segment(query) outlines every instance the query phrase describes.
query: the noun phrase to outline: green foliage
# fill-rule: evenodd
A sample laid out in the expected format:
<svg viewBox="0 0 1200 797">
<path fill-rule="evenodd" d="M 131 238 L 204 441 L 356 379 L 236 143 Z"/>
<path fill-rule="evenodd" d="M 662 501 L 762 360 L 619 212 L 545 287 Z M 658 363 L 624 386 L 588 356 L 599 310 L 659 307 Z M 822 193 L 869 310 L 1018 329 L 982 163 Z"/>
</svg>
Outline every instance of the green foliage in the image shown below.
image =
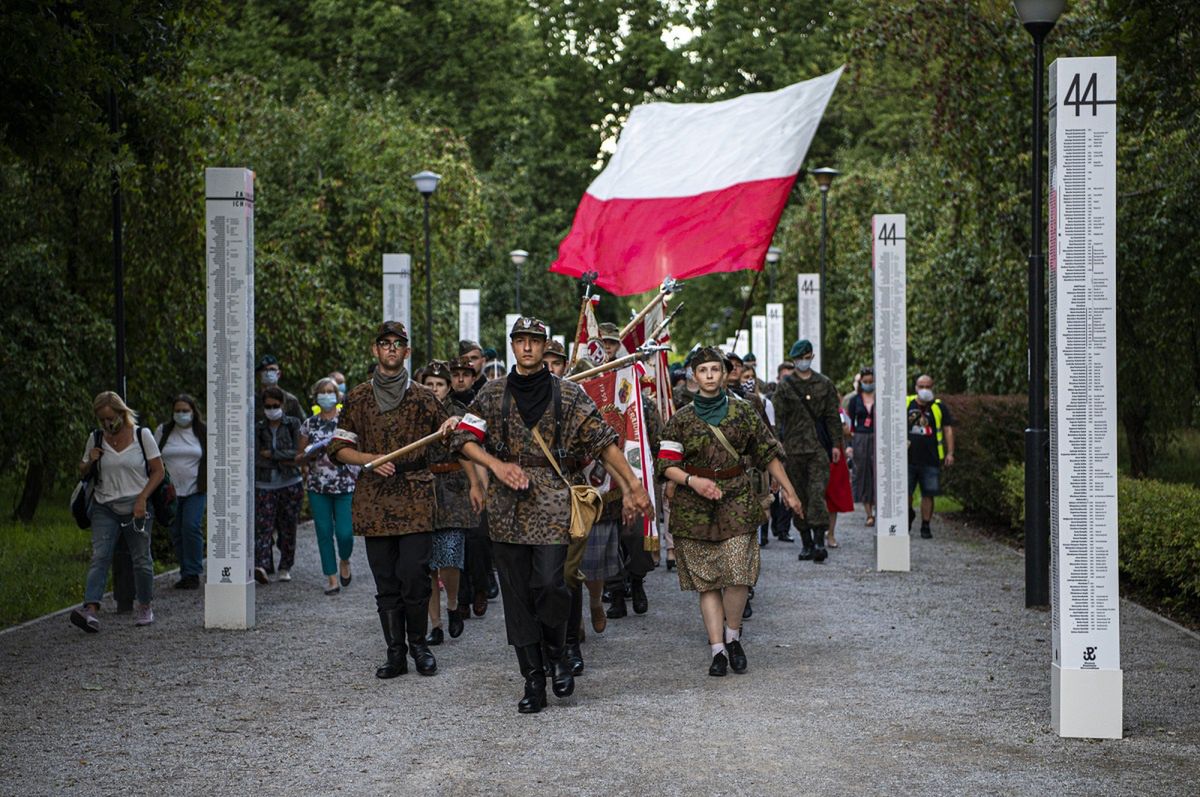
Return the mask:
<svg viewBox="0 0 1200 797">
<path fill-rule="evenodd" d="M 1009 462 L 1023 460 L 1023 433 L 1027 417 L 1027 401 L 1021 396 L 952 395 L 940 397 L 955 419 L 955 465 L 943 469 L 944 489 L 959 500 L 966 511 L 996 517 L 1003 517 L 1004 498 L 1003 484 L 998 476 Z"/>
</svg>

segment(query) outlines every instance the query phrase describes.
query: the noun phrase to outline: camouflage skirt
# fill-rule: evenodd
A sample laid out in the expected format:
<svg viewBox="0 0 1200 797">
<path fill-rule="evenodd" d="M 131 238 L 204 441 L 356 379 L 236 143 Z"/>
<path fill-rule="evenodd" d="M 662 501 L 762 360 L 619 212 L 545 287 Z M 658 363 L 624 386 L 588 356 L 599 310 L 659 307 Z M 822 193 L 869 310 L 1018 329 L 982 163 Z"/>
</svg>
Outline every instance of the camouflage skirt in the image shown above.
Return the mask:
<svg viewBox="0 0 1200 797">
<path fill-rule="evenodd" d="M 719 542 L 713 542 L 679 537 L 675 538 L 675 555 L 681 590 L 706 592 L 733 586 L 752 586 L 756 584 L 760 568 L 760 554 L 757 535 L 753 532 L 735 536 Z"/>
</svg>

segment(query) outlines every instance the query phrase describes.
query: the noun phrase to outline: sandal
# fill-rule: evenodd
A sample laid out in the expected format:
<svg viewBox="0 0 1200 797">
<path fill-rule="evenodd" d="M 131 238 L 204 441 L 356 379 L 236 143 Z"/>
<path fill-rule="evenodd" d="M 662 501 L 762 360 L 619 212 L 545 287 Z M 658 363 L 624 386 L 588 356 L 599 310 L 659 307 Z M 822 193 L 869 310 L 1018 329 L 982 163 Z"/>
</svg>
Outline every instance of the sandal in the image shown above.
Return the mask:
<svg viewBox="0 0 1200 797">
<path fill-rule="evenodd" d="M 867 527 L 871 527 L 875 526 L 875 517 L 872 515 L 868 515 L 865 524 Z"/>
<path fill-rule="evenodd" d="M 828 548 L 835 549 L 840 547 L 836 539 L 833 535 L 827 535 L 826 540 L 826 545 Z"/>
</svg>

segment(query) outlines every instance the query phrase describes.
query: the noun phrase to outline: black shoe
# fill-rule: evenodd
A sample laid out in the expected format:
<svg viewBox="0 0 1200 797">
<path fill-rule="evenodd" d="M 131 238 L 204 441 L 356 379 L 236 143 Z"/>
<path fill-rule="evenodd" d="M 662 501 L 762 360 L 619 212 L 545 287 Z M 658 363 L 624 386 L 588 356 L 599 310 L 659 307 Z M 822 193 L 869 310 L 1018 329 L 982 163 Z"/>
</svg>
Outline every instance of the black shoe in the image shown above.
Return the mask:
<svg viewBox="0 0 1200 797">
<path fill-rule="evenodd" d="M 585 667 L 583 658 L 581 654 L 580 644 L 577 642 L 567 643 L 566 656 L 571 668 L 571 672 L 573 676 L 580 676 L 584 671 Z"/>
<path fill-rule="evenodd" d="M 603 603 L 612 603 L 612 594 L 607 587 L 602 590 L 602 595 L 601 599 Z"/>
<path fill-rule="evenodd" d="M 352 580 L 352 575 L 343 577 L 339 574 L 340 586 L 346 587 L 350 585 Z"/>
<path fill-rule="evenodd" d="M 806 526 L 800 532 L 802 548 L 798 558 L 802 561 L 807 561 L 814 558 L 814 544 L 812 530 Z"/>
<path fill-rule="evenodd" d="M 636 580 L 632 582 L 632 606 L 635 613 L 639 615 L 647 613 L 648 609 L 648 599 L 644 589 L 644 584 L 642 580 Z"/>
<path fill-rule="evenodd" d="M 746 672 L 748 667 L 747 659 L 739 640 L 726 643 L 726 648 L 728 655 L 729 665 L 735 674 L 742 674 Z"/>
<path fill-rule="evenodd" d="M 516 648 L 517 655 L 521 673 L 525 680 L 523 697 L 518 704 L 518 713 L 537 713 L 547 705 L 547 701 L 544 666 L 542 659 L 542 649 L 540 643 Z"/>
<path fill-rule="evenodd" d="M 669 572 L 676 568 L 676 559 L 667 559 L 666 564 L 666 568 Z"/>
<path fill-rule="evenodd" d="M 444 635 L 443 630 L 440 626 L 431 628 L 424 638 L 424 641 L 427 645 L 434 646 L 442 644 L 444 640 Z"/>
<path fill-rule="evenodd" d="M 922 524 L 920 528 L 920 537 L 924 539 L 931 539 L 932 535 L 930 527 L 926 524 Z"/>
<path fill-rule="evenodd" d="M 759 543 L 760 547 L 766 547 L 769 543 L 769 528 L 768 524 L 764 524 L 759 527 Z"/>
<path fill-rule="evenodd" d="M 814 545 L 813 550 L 813 561 L 817 563 L 823 563 L 828 557 L 828 552 L 824 544 L 824 538 L 825 530 L 822 528 L 817 528 L 813 530 Z"/>
<path fill-rule="evenodd" d="M 718 652 L 712 659 L 708 672 L 710 676 L 724 677 L 727 673 L 728 663 L 728 658 L 724 652 Z"/>
<path fill-rule="evenodd" d="M 798 556 L 799 561 L 808 561 L 813 559 L 814 555 L 814 549 L 810 546 L 803 546 Z"/>
<path fill-rule="evenodd" d="M 574 690 L 574 680 L 573 667 L 563 648 L 549 647 L 548 651 L 552 664 L 551 686 L 555 695 L 560 698 L 570 696 Z"/>
<path fill-rule="evenodd" d="M 753 614 L 752 604 L 748 599 L 743 610 L 742 618 L 747 619 L 751 618 Z"/>
<path fill-rule="evenodd" d="M 406 648 L 404 643 L 405 635 L 405 618 L 403 609 L 394 609 L 379 612 L 385 640 L 387 644 L 387 660 L 385 664 L 377 668 L 375 675 L 381 679 L 390 679 L 407 673 Z"/>
<path fill-rule="evenodd" d="M 620 592 L 613 592 L 611 605 L 606 612 L 607 619 L 617 619 L 626 617 L 628 613 L 624 593 Z"/>
<path fill-rule="evenodd" d="M 464 632 L 464 622 L 463 611 L 457 609 L 449 611 L 448 628 L 448 633 L 451 638 L 458 638 Z"/>
<path fill-rule="evenodd" d="M 489 577 L 488 586 L 486 592 L 487 598 L 490 600 L 496 599 L 499 595 L 499 586 L 495 572 L 494 570 L 489 572 Z"/>
<path fill-rule="evenodd" d="M 199 582 L 199 577 L 195 575 L 190 575 L 186 576 L 183 576 L 173 585 L 175 589 L 184 590 L 198 589 L 200 585 Z"/>
<path fill-rule="evenodd" d="M 752 586 L 748 586 L 748 600 L 752 600 L 755 596 L 755 588 Z"/>
<path fill-rule="evenodd" d="M 788 532 L 783 532 L 785 533 L 776 535 L 777 540 L 781 542 L 791 543 L 795 543 L 795 538 Z"/>
<path fill-rule="evenodd" d="M 415 667 L 418 673 L 423 676 L 431 676 L 436 674 L 437 668 L 436 659 L 429 649 L 428 645 L 423 642 L 410 642 L 410 646 L 409 654 L 413 659 Z"/>
</svg>

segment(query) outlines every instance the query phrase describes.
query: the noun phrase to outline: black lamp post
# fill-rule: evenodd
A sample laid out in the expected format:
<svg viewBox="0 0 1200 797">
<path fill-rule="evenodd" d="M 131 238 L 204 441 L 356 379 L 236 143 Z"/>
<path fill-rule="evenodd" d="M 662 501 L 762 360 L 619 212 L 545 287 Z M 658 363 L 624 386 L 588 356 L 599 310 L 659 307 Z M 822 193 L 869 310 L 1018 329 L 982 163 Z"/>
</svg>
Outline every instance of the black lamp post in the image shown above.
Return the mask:
<svg viewBox="0 0 1200 797">
<path fill-rule="evenodd" d="M 774 286 L 776 274 L 776 268 L 782 254 L 782 250 L 778 247 L 774 246 L 770 246 L 767 251 L 765 259 L 767 264 L 768 287 L 767 290 L 767 303 L 773 303 Z"/>
<path fill-rule="evenodd" d="M 522 315 L 520 287 L 521 283 L 521 270 L 522 266 L 528 259 L 529 254 L 526 250 L 516 249 L 509 253 L 510 258 L 516 269 L 516 311 L 518 315 Z"/>
<path fill-rule="evenodd" d="M 810 172 L 816 181 L 821 193 L 821 224 L 819 266 L 820 279 L 819 294 L 819 342 L 822 352 L 826 349 L 825 320 L 826 273 L 827 206 L 827 198 L 830 186 L 834 178 L 840 174 L 837 170 L 827 167 L 815 169 Z M 826 364 L 822 358 L 821 369 L 826 369 Z"/>
<path fill-rule="evenodd" d="M 1041 221 L 1043 128 L 1042 123 L 1043 91 L 1043 43 L 1063 11 L 1065 0 L 1015 0 L 1014 5 L 1020 20 L 1033 38 L 1034 50 L 1032 124 L 1032 186 L 1030 255 L 1028 261 L 1028 309 L 1029 427 L 1025 431 L 1025 550 L 1026 580 L 1025 601 L 1027 607 L 1049 605 L 1049 438 L 1045 408 L 1044 382 L 1048 347 L 1044 332 L 1045 267 L 1041 241 L 1046 233 Z"/>
<path fill-rule="evenodd" d="M 437 189 L 441 176 L 430 171 L 423 171 L 411 176 L 417 189 L 424 199 L 424 232 L 426 307 L 425 309 L 427 360 L 432 360 L 434 356 L 432 325 L 432 279 L 430 245 L 430 222 L 429 218 L 430 198 Z"/>
</svg>

